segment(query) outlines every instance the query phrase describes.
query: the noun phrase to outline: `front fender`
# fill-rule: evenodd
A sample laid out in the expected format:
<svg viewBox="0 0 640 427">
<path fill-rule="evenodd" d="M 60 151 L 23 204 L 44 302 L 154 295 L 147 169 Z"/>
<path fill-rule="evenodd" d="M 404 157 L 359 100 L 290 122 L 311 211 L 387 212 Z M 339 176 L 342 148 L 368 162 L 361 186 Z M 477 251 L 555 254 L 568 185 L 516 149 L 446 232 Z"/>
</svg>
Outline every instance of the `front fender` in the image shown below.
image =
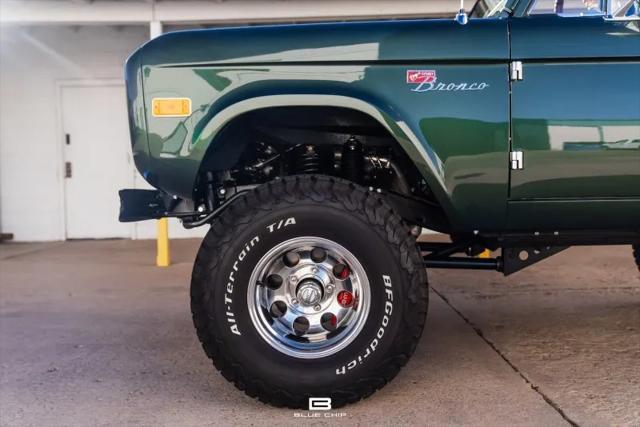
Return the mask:
<svg viewBox="0 0 640 427">
<path fill-rule="evenodd" d="M 216 150 L 221 132 L 228 123 L 247 112 L 270 107 L 329 106 L 353 109 L 369 115 L 384 126 L 413 160 L 456 229 L 479 228 L 483 229 L 498 228 L 503 219 L 508 177 L 508 89 L 506 64 L 489 64 L 463 65 L 439 65 L 437 72 L 457 87 L 463 84 L 486 83 L 485 91 L 450 90 L 416 92 L 416 86 L 407 84 L 407 71 L 421 66 L 371 65 L 296 66 L 292 65 L 185 67 L 146 67 L 143 73 L 147 107 L 155 97 L 188 97 L 192 99 L 193 113 L 187 118 L 160 118 L 147 114 L 151 168 L 158 187 L 172 194 L 191 199 L 200 164 L 208 150 Z M 487 215 L 475 217 L 466 212 L 472 209 L 477 212 L 480 205 Z M 469 67 L 474 68 L 472 81 L 467 80 Z M 472 173 L 466 171 L 475 158 L 480 162 L 471 167 Z"/>
</svg>

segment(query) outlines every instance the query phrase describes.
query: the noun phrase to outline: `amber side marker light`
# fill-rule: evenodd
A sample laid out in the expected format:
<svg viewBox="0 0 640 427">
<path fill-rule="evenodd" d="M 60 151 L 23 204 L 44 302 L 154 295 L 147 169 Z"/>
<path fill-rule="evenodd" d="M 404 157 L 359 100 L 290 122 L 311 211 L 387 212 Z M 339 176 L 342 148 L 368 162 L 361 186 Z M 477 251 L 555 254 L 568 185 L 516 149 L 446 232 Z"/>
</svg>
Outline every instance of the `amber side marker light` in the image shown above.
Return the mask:
<svg viewBox="0 0 640 427">
<path fill-rule="evenodd" d="M 192 112 L 191 99 L 187 98 L 154 98 L 152 101 L 152 113 L 154 117 L 188 117 Z"/>
</svg>

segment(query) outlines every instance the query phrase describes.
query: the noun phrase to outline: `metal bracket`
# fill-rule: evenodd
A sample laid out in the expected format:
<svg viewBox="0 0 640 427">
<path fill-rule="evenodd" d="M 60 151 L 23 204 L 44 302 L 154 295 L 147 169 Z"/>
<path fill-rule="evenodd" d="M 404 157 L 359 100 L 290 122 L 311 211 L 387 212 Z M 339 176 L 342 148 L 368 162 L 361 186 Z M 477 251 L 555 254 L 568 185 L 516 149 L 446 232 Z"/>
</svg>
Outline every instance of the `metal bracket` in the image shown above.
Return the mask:
<svg viewBox="0 0 640 427">
<path fill-rule="evenodd" d="M 530 247 L 515 247 L 503 248 L 503 272 L 505 276 L 512 274 L 529 266 L 537 263 L 543 260 L 567 249 L 569 247 L 555 246 L 547 246 L 538 248 Z"/>
<path fill-rule="evenodd" d="M 524 168 L 524 153 L 521 151 L 512 151 L 511 153 L 510 151 L 510 156 L 511 170 L 523 170 Z"/>
<path fill-rule="evenodd" d="M 515 61 L 511 63 L 510 70 L 510 76 L 512 81 L 521 81 L 524 79 L 523 72 L 523 63 L 520 61 Z"/>
<path fill-rule="evenodd" d="M 229 205 L 242 196 L 250 191 L 245 190 L 237 192 L 229 197 L 223 202 L 213 211 L 197 219 L 193 220 L 186 218 L 182 218 L 182 224 L 184 228 L 189 229 L 195 228 L 206 224 L 210 223 L 226 209 Z"/>
</svg>

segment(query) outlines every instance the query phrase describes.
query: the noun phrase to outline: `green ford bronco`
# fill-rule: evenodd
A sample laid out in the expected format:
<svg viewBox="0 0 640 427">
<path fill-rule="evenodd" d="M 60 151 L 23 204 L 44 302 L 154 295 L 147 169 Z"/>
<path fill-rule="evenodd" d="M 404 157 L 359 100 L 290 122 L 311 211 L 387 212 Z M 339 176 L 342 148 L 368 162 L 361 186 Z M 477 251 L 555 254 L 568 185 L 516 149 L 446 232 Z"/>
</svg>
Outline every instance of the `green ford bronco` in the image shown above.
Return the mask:
<svg viewBox="0 0 640 427">
<path fill-rule="evenodd" d="M 454 20 L 392 20 L 196 30 L 168 33 L 145 44 L 127 60 L 126 77 L 132 146 L 137 169 L 156 190 L 121 190 L 121 221 L 179 217 L 185 227 L 210 226 L 194 265 L 191 286 L 191 307 L 198 338 L 217 369 L 248 395 L 277 406 L 306 407 L 309 397 L 332 398 L 334 408 L 370 395 L 390 381 L 411 356 L 423 331 L 428 301 L 427 268 L 493 270 L 509 275 L 573 245 L 631 245 L 640 264 L 640 25 L 638 0 L 479 0 L 468 15 L 462 10 Z M 450 242 L 416 240 L 423 227 L 448 235 Z M 488 248 L 495 258 L 477 257 Z"/>
</svg>

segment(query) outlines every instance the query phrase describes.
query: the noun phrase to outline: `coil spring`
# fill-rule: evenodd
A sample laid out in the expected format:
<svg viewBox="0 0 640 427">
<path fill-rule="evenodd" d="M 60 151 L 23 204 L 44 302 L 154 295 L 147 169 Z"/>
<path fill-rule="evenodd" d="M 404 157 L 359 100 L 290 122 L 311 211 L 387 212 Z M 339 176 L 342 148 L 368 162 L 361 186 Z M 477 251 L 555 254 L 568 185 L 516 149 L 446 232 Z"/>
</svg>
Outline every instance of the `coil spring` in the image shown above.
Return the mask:
<svg viewBox="0 0 640 427">
<path fill-rule="evenodd" d="M 300 155 L 296 158 L 296 173 L 301 174 L 307 174 L 316 173 L 320 171 L 320 158 L 314 146 L 309 145 L 302 148 Z"/>
</svg>

